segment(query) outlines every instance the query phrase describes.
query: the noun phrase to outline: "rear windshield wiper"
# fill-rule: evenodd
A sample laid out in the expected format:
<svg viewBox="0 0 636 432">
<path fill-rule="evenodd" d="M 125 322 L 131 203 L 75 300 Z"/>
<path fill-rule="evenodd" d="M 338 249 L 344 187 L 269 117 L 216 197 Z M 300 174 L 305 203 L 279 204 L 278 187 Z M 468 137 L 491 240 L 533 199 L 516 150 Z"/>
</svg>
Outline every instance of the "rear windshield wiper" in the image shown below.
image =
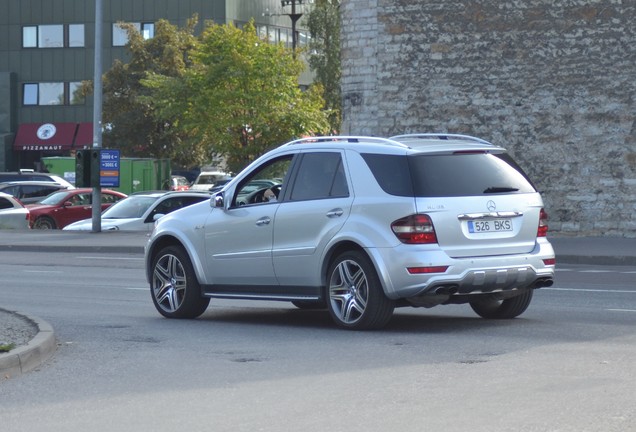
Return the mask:
<svg viewBox="0 0 636 432">
<path fill-rule="evenodd" d="M 515 192 L 519 190 L 518 188 L 510 187 L 490 187 L 483 191 L 484 194 L 497 193 Z"/>
</svg>

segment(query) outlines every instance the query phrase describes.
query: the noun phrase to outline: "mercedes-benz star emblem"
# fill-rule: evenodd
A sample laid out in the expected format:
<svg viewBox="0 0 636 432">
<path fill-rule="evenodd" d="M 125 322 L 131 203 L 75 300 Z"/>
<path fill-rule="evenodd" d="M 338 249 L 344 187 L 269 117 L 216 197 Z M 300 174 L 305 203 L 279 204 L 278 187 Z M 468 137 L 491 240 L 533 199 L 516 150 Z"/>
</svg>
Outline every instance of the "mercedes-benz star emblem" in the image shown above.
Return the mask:
<svg viewBox="0 0 636 432">
<path fill-rule="evenodd" d="M 496 209 L 496 205 L 494 201 L 490 200 L 487 203 L 487 208 L 490 212 L 494 212 Z"/>
</svg>

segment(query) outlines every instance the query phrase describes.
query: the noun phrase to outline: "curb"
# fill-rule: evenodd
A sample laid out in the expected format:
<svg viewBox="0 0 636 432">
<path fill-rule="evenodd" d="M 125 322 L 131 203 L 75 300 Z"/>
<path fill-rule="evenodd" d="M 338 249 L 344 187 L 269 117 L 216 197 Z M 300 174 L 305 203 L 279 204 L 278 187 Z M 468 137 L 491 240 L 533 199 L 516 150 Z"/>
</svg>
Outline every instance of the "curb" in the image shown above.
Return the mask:
<svg viewBox="0 0 636 432">
<path fill-rule="evenodd" d="M 27 345 L 21 346 L 7 353 L 0 354 L 0 380 L 12 378 L 33 370 L 52 357 L 57 347 L 54 331 L 50 324 L 36 317 L 26 315 L 18 312 L 13 312 L 31 321 L 37 325 L 39 330 L 37 334 Z"/>
<path fill-rule="evenodd" d="M 65 246 L 49 245 L 0 245 L 0 251 L 29 252 L 33 251 L 44 252 L 90 253 L 111 253 L 134 254 L 144 254 L 144 246 L 92 246 L 70 245 Z"/>
</svg>

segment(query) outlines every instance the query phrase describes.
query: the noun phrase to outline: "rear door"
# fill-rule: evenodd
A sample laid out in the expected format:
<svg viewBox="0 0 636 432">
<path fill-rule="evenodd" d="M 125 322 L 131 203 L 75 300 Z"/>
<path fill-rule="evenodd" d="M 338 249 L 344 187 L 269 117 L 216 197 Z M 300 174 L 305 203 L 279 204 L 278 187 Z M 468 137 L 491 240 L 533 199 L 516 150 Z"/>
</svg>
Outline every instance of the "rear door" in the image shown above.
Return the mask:
<svg viewBox="0 0 636 432">
<path fill-rule="evenodd" d="M 274 224 L 273 253 L 274 270 L 280 285 L 293 286 L 307 285 L 313 274 L 317 279 L 310 282 L 317 286 L 322 253 L 327 243 L 342 227 L 349 215 L 353 199 L 345 173 L 345 161 L 342 152 L 331 150 L 303 152 L 292 175 L 292 182 L 285 194 L 277 211 Z"/>
<path fill-rule="evenodd" d="M 542 200 L 526 176 L 507 154 L 491 154 L 487 152 L 456 152 L 444 154 L 409 156 L 409 166 L 412 173 L 417 212 L 428 214 L 432 219 L 440 247 L 451 257 L 463 257 L 529 253 L 535 246 Z"/>
</svg>

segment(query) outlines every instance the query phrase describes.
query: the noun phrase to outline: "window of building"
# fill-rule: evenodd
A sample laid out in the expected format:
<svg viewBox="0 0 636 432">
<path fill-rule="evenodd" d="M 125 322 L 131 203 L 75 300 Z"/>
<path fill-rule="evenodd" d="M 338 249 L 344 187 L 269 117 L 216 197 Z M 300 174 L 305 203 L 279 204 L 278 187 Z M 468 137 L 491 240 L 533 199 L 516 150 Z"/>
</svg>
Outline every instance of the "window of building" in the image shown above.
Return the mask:
<svg viewBox="0 0 636 432">
<path fill-rule="evenodd" d="M 38 105 L 38 84 L 31 83 L 23 84 L 23 105 Z"/>
<path fill-rule="evenodd" d="M 64 47 L 64 30 L 63 25 L 39 25 L 38 28 L 38 48 L 59 48 Z"/>
<path fill-rule="evenodd" d="M 85 33 L 84 24 L 70 24 L 68 27 L 68 47 L 85 47 Z"/>
<path fill-rule="evenodd" d="M 84 24 L 71 24 L 66 27 L 67 31 L 65 36 L 65 29 L 64 25 L 48 25 L 26 26 L 22 28 L 22 44 L 23 48 L 51 48 L 74 47 L 85 47 Z"/>
<path fill-rule="evenodd" d="M 37 26 L 24 26 L 23 29 L 23 48 L 37 48 L 38 44 L 37 31 Z"/>
<path fill-rule="evenodd" d="M 128 41 L 128 35 L 126 30 L 121 27 L 120 23 L 115 23 L 112 27 L 112 35 L 113 37 L 112 42 L 113 46 L 125 46 Z M 154 37 L 154 23 L 143 23 L 135 22 L 131 23 L 137 31 L 139 31 L 144 39 L 149 39 Z"/>
<path fill-rule="evenodd" d="M 39 83 L 39 105 L 64 105 L 64 83 L 58 82 L 60 83 Z"/>
<path fill-rule="evenodd" d="M 74 82 L 64 83 L 60 82 L 52 83 L 49 82 L 45 83 L 27 83 L 23 84 L 23 106 L 29 106 L 62 105 L 81 105 L 85 103 L 85 99 L 80 90 L 81 86 L 81 82 Z"/>
<path fill-rule="evenodd" d="M 81 105 L 85 104 L 85 98 L 81 91 L 81 82 L 69 82 L 69 105 Z"/>
</svg>

